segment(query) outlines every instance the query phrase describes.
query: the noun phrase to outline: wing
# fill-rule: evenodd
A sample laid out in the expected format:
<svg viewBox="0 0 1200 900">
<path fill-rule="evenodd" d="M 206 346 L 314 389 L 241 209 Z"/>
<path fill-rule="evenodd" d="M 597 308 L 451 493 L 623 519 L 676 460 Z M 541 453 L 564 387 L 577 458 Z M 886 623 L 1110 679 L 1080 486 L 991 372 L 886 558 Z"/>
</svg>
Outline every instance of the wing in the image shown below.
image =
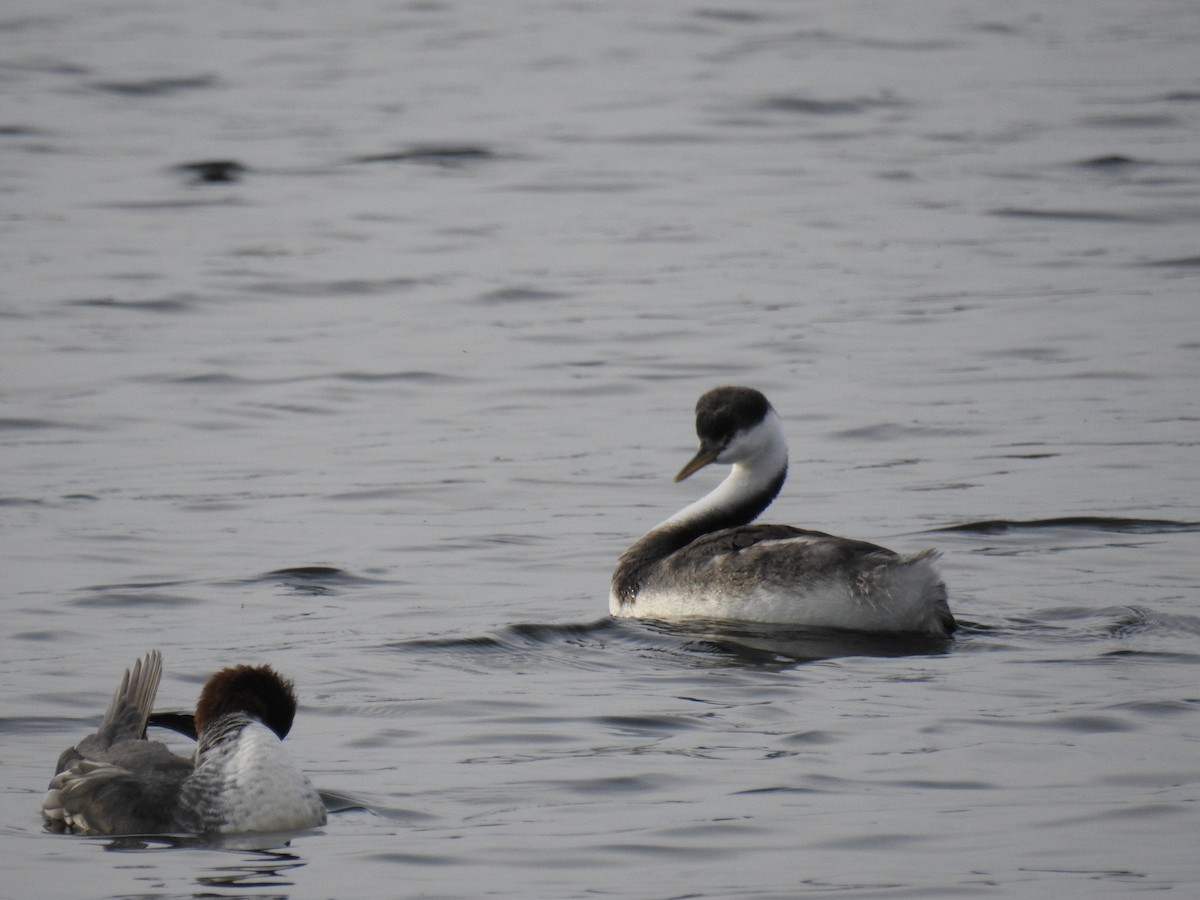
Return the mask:
<svg viewBox="0 0 1200 900">
<path fill-rule="evenodd" d="M 41 811 L 52 829 L 82 834 L 134 834 L 163 833 L 173 830 L 175 793 L 171 782 L 177 784 L 192 767 L 188 762 L 167 753 L 181 764 L 161 771 L 152 779 L 143 778 L 123 766 L 96 760 L 81 760 L 53 778 L 43 800 Z"/>
<path fill-rule="evenodd" d="M 889 549 L 867 542 L 838 537 L 822 532 L 802 529 L 786 525 L 762 524 L 725 529 L 700 537 L 678 553 L 683 555 L 714 559 L 743 557 L 749 559 L 766 552 L 786 555 L 799 565 L 806 563 L 820 567 L 833 563 L 843 565 L 869 557 L 876 563 L 898 555 Z"/>
<path fill-rule="evenodd" d="M 151 651 L 125 672 L 121 682 L 112 698 L 97 732 L 84 738 L 77 746 L 64 752 L 60 758 L 56 771 L 57 775 L 80 759 L 106 759 L 109 749 L 122 742 L 140 739 L 144 736 L 162 674 L 161 657 L 158 651 Z"/>
<path fill-rule="evenodd" d="M 668 577 L 698 583 L 703 580 L 717 581 L 727 590 L 751 589 L 765 584 L 788 585 L 798 590 L 831 578 L 845 579 L 848 574 L 869 571 L 898 557 L 893 551 L 867 542 L 848 539 L 786 525 L 762 524 L 721 530 L 701 537 L 674 554 L 665 561 Z"/>
</svg>

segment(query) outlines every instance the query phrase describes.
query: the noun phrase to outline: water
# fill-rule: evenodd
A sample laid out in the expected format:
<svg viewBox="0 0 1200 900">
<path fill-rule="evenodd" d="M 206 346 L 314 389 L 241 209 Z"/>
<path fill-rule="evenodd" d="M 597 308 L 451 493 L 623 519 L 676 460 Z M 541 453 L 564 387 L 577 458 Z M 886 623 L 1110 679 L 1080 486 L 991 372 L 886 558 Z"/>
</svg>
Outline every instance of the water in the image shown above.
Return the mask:
<svg viewBox="0 0 1200 900">
<path fill-rule="evenodd" d="M 1200 641 L 1197 448 L 1200 11 L 1190 2 L 807 4 L 584 3 L 90 4 L 13 0 L 0 18 L 0 307 L 4 805 L 4 897 L 476 897 L 1095 896 L 1196 888 Z M 911 549 L 937 545 L 962 633 L 949 643 L 656 627 L 606 618 L 608 574 L 623 546 L 716 480 L 669 481 L 693 450 L 691 404 L 718 383 L 753 384 L 773 399 L 792 439 L 793 475 L 767 517 Z M 303 701 L 290 749 L 338 806 L 327 827 L 269 851 L 161 840 L 135 844 L 43 834 L 37 808 L 58 751 L 92 729 L 124 667 L 151 646 L 164 650 L 163 708 L 188 707 L 208 673 L 231 662 L 268 660 L 295 678 Z"/>
</svg>

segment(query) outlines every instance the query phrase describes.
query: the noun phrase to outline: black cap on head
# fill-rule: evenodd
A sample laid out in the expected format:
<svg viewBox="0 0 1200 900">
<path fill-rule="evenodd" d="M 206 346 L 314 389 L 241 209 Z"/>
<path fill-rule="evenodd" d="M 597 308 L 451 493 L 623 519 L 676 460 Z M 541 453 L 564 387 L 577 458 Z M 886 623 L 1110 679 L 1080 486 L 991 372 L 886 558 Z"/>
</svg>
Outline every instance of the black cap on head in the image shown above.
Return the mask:
<svg viewBox="0 0 1200 900">
<path fill-rule="evenodd" d="M 703 445 L 727 445 L 734 435 L 758 424 L 766 417 L 771 408 L 765 396 L 757 390 L 745 387 L 726 386 L 713 389 L 700 396 L 696 406 L 696 431 Z"/>
<path fill-rule="evenodd" d="M 726 386 L 713 389 L 700 396 L 696 406 L 696 431 L 700 441 L 700 447 L 697 453 L 674 478 L 676 482 L 683 480 L 701 468 L 715 461 L 736 435 L 761 423 L 772 408 L 763 394 L 751 388 Z"/>
</svg>

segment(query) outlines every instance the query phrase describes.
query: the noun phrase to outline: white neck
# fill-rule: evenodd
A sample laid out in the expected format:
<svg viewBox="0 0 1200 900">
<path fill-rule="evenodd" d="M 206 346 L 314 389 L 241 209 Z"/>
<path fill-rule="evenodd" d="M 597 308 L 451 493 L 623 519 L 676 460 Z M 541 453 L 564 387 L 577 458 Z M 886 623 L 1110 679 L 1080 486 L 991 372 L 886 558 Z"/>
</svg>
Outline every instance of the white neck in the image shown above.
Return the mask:
<svg viewBox="0 0 1200 900">
<path fill-rule="evenodd" d="M 732 463 L 731 471 L 719 485 L 703 497 L 672 515 L 660 527 L 722 516 L 758 496 L 768 494 L 761 508 L 766 506 L 774 496 L 781 474 L 786 472 L 788 464 L 788 450 L 781 423 L 772 409 L 759 425 L 735 439 L 718 458 L 716 462 Z"/>
</svg>

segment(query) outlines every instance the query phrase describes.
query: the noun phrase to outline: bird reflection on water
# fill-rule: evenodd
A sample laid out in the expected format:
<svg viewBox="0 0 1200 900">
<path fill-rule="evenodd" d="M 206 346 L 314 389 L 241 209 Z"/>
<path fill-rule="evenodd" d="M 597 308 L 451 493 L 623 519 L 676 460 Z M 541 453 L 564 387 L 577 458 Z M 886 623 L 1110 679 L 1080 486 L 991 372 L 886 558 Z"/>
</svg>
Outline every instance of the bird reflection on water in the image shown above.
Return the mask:
<svg viewBox="0 0 1200 900">
<path fill-rule="evenodd" d="M 202 889 L 219 889 L 224 898 L 253 897 L 257 900 L 286 900 L 295 886 L 294 873 L 309 862 L 286 847 L 297 832 L 265 832 L 256 834 L 206 835 L 124 836 L 116 838 L 83 838 L 83 840 L 104 840 L 106 851 L 137 853 L 194 849 L 247 854 L 237 861 L 202 869 L 195 877 L 195 884 Z"/>
<path fill-rule="evenodd" d="M 848 657 L 874 657 L 895 658 L 945 654 L 954 645 L 953 637 L 918 633 L 895 635 L 815 628 L 790 630 L 745 623 L 701 620 L 682 623 L 645 622 L 646 626 L 663 635 L 682 642 L 681 647 L 690 652 L 707 655 L 733 665 L 761 668 L 787 668 L 798 664 Z"/>
</svg>

